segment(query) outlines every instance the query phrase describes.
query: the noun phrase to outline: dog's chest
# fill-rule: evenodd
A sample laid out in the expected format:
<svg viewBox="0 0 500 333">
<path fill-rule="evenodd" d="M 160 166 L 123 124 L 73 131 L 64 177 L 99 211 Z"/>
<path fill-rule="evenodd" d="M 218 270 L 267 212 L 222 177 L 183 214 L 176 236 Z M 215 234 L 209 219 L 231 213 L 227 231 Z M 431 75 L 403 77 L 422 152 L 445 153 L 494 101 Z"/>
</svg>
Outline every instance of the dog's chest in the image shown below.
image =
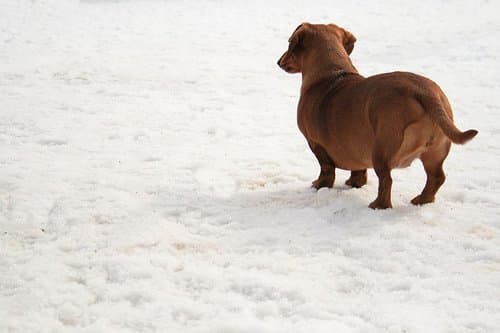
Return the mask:
<svg viewBox="0 0 500 333">
<path fill-rule="evenodd" d="M 297 112 L 297 123 L 300 130 L 305 137 L 308 141 L 317 142 L 320 138 L 321 132 L 325 132 L 328 130 L 327 119 L 320 119 L 325 118 L 325 114 L 319 109 L 317 99 L 311 98 L 305 98 L 301 97 L 299 101 Z"/>
<path fill-rule="evenodd" d="M 319 143 L 326 140 L 330 141 L 335 138 L 337 123 L 335 115 L 336 111 L 332 108 L 329 108 L 325 105 L 319 105 L 318 99 L 308 98 L 302 98 L 300 99 L 297 111 L 297 123 L 300 130 L 307 140 L 315 143 Z"/>
<path fill-rule="evenodd" d="M 363 169 L 371 166 L 371 140 L 362 132 L 358 126 L 352 126 L 356 123 L 341 111 L 334 108 L 315 109 L 311 108 L 309 104 L 302 101 L 299 105 L 297 116 L 298 127 L 309 143 L 322 146 L 338 168 L 349 170 L 354 170 Z"/>
</svg>

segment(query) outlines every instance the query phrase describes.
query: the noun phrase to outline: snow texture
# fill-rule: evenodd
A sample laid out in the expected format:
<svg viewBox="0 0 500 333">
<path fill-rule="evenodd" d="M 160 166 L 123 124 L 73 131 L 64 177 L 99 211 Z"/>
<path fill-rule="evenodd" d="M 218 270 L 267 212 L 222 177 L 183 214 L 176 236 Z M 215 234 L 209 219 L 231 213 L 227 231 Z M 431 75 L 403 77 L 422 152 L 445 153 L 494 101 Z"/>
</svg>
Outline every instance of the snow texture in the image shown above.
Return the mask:
<svg viewBox="0 0 500 333">
<path fill-rule="evenodd" d="M 0 332 L 500 332 L 500 109 L 499 105 L 500 3 L 496 1 L 239 1 L 1 0 L 0 5 Z M 301 76 L 285 74 L 275 63 L 286 48 L 289 35 L 301 21 L 334 22 L 351 30 L 359 38 L 351 58 L 363 75 L 398 70 L 414 71 L 438 81 L 453 105 L 458 128 L 477 128 L 480 134 L 466 146 L 454 146 L 444 168 L 448 177 L 434 204 L 414 208 L 408 201 L 419 193 L 426 179 L 420 163 L 394 173 L 393 210 L 373 211 L 366 206 L 376 197 L 377 179 L 371 170 L 367 187 L 349 190 L 343 183 L 349 173 L 340 170 L 334 189 L 314 191 L 309 186 L 320 169 L 297 128 L 295 115 Z"/>
</svg>

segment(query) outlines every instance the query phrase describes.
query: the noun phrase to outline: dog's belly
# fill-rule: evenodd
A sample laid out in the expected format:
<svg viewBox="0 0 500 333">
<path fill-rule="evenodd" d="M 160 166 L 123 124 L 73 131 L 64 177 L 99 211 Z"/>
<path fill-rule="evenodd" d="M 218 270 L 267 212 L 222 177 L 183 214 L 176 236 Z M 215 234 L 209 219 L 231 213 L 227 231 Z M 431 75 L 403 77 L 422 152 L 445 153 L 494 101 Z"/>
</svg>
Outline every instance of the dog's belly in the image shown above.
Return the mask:
<svg viewBox="0 0 500 333">
<path fill-rule="evenodd" d="M 334 163 L 335 167 L 346 170 L 360 170 L 368 168 L 372 168 L 371 149 L 368 147 L 362 145 L 346 146 L 339 143 L 332 142 L 327 147 L 327 151 L 330 157 Z"/>
<path fill-rule="evenodd" d="M 340 169 L 353 171 L 356 170 L 361 170 L 369 168 L 372 168 L 372 163 L 370 162 L 364 162 L 360 160 L 356 160 L 351 158 L 345 158 L 333 157 L 332 160 L 334 161 L 335 167 Z"/>
<path fill-rule="evenodd" d="M 345 119 L 337 119 L 329 122 L 329 127 L 323 127 L 319 134 L 319 139 L 320 143 L 325 149 L 337 168 L 348 170 L 360 170 L 372 167 L 372 152 L 374 139 L 370 131 L 366 130 L 368 126 L 360 121 L 356 126 L 352 126 L 352 121 L 343 121 L 349 117 L 339 117 Z M 362 117 L 356 117 L 359 119 Z"/>
</svg>

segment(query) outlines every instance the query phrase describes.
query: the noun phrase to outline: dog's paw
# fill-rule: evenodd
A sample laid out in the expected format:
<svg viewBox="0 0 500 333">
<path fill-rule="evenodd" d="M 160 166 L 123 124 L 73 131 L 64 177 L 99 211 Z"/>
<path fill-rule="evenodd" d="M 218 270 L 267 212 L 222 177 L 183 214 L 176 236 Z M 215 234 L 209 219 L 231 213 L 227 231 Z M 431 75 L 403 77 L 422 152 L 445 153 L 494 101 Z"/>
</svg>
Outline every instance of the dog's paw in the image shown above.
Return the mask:
<svg viewBox="0 0 500 333">
<path fill-rule="evenodd" d="M 376 209 L 383 209 L 392 208 L 392 206 L 391 202 L 383 202 L 377 198 L 377 199 L 373 201 L 373 202 L 369 204 L 369 208 Z"/>
<path fill-rule="evenodd" d="M 433 197 L 425 197 L 421 195 L 419 195 L 417 196 L 411 200 L 411 203 L 415 205 L 423 205 L 425 204 L 434 202 L 435 198 Z"/>
<path fill-rule="evenodd" d="M 355 188 L 360 188 L 366 184 L 367 182 L 366 177 L 363 181 L 363 179 L 350 177 L 350 178 L 346 180 L 345 184 L 348 186 Z"/>
<path fill-rule="evenodd" d="M 326 187 L 327 188 L 331 188 L 333 187 L 334 179 L 328 178 L 318 178 L 318 179 L 312 182 L 312 187 L 318 190 L 318 189 Z"/>
<path fill-rule="evenodd" d="M 366 169 L 364 170 L 351 171 L 351 173 L 350 178 L 346 180 L 345 184 L 352 187 L 356 188 L 360 188 L 366 184 L 367 182 L 367 173 Z"/>
</svg>

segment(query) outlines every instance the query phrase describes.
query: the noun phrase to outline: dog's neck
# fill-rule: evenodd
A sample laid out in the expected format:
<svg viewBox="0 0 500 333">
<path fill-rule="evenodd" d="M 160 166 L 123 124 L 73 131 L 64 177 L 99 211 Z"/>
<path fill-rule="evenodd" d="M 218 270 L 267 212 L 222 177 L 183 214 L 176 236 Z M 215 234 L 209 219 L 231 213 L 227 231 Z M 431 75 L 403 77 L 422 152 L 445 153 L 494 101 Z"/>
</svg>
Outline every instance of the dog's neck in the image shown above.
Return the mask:
<svg viewBox="0 0 500 333">
<path fill-rule="evenodd" d="M 318 83 L 327 80 L 331 80 L 337 77 L 340 79 L 347 74 L 358 74 L 357 70 L 353 65 L 350 59 L 347 55 L 339 53 L 338 51 L 333 49 L 324 56 L 322 57 L 317 57 L 309 64 L 304 64 L 304 67 L 302 71 L 302 84 L 301 91 L 304 92 Z"/>
<path fill-rule="evenodd" d="M 302 90 L 298 108 L 299 113 L 304 111 L 301 106 L 304 101 L 309 101 L 308 104 L 313 106 L 308 108 L 310 112 L 314 112 L 323 104 L 324 100 L 332 97 L 341 89 L 345 87 L 347 83 L 352 82 L 352 76 L 359 77 L 353 80 L 357 80 L 362 77 L 359 74 L 351 72 L 347 72 L 344 70 L 338 70 L 332 75 L 316 82 L 306 88 L 308 90 Z"/>
</svg>

